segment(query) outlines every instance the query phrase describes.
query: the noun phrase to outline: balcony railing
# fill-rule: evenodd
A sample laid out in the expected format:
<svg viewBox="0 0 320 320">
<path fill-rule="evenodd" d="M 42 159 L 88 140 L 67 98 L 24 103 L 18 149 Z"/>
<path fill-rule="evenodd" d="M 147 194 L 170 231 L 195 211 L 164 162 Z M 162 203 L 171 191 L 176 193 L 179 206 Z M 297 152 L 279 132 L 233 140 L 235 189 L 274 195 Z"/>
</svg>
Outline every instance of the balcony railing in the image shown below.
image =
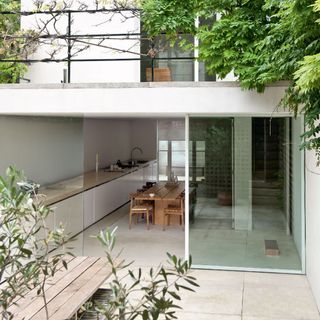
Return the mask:
<svg viewBox="0 0 320 320">
<path fill-rule="evenodd" d="M 137 67 L 133 68 L 130 72 L 135 72 L 135 76 L 131 76 L 137 80 L 143 82 L 164 81 L 215 81 L 215 77 L 206 75 L 205 68 L 201 68 L 201 64 L 197 62 L 194 52 L 180 52 L 176 49 L 172 50 L 166 55 L 166 51 L 158 51 L 157 54 L 150 56 L 148 51 L 151 46 L 149 42 L 152 42 L 152 49 L 155 46 L 154 39 L 149 38 L 146 34 L 131 31 L 115 33 L 106 33 L 104 27 L 103 32 L 86 33 L 85 34 L 77 32 L 73 26 L 74 21 L 79 22 L 74 16 L 85 14 L 90 15 L 95 14 L 106 15 L 115 14 L 124 15 L 128 12 L 135 13 L 139 11 L 138 9 L 110 9 L 102 8 L 98 9 L 74 10 L 69 9 L 44 11 L 40 10 L 15 12 L 9 11 L 0 12 L 0 15 L 19 15 L 23 24 L 23 19 L 35 19 L 39 15 L 42 17 L 48 14 L 49 18 L 46 20 L 42 18 L 41 22 L 53 19 L 54 26 L 46 25 L 36 36 L 36 41 L 41 44 L 38 49 L 41 51 L 42 46 L 47 49 L 58 44 L 62 47 L 60 52 L 55 54 L 51 53 L 48 57 L 41 53 L 32 54 L 25 57 L 17 55 L 12 58 L 0 58 L 0 62 L 13 63 L 21 63 L 31 65 L 42 63 L 46 63 L 65 64 L 61 68 L 61 82 L 71 83 L 74 74 L 79 74 L 80 71 L 72 68 L 80 63 L 105 63 L 105 65 L 101 64 L 102 72 L 108 73 L 113 72 L 114 63 L 126 63 L 130 62 L 140 64 L 140 79 L 137 78 Z M 0 39 L 22 40 L 26 42 L 35 40 L 35 34 L 10 35 L 0 33 Z M 112 44 L 117 40 L 128 43 L 134 40 L 137 44 L 127 48 L 120 47 L 116 48 L 109 45 L 111 40 Z M 110 55 L 110 53 L 105 54 L 100 50 L 113 50 L 116 54 Z M 61 32 L 61 28 L 55 26 L 62 21 L 65 32 Z M 86 54 L 89 50 L 95 51 L 95 53 Z M 106 67 L 107 63 L 111 63 L 111 68 Z M 20 78 L 23 80 L 29 81 L 29 79 Z M 123 70 L 120 72 L 127 72 Z"/>
</svg>

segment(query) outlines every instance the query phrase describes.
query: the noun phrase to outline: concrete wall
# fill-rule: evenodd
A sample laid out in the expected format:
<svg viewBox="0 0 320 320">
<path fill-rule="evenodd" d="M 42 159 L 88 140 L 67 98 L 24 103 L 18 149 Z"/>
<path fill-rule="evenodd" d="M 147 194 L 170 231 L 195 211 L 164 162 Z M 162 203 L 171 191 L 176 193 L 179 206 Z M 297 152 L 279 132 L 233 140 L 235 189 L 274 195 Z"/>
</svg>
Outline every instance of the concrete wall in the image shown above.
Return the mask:
<svg viewBox="0 0 320 320">
<path fill-rule="evenodd" d="M 82 174 L 83 170 L 83 145 L 82 118 L 30 117 L 16 117 L 0 116 L 0 148 L 1 152 L 0 163 L 0 175 L 3 176 L 7 167 L 12 164 L 17 168 L 23 170 L 27 177 L 43 185 L 51 183 Z"/>
<path fill-rule="evenodd" d="M 320 167 L 316 165 L 317 160 L 314 152 L 308 151 L 306 154 L 306 226 L 306 267 L 307 275 L 317 303 L 320 311 L 320 203 L 319 199 L 320 195 Z"/>
</svg>

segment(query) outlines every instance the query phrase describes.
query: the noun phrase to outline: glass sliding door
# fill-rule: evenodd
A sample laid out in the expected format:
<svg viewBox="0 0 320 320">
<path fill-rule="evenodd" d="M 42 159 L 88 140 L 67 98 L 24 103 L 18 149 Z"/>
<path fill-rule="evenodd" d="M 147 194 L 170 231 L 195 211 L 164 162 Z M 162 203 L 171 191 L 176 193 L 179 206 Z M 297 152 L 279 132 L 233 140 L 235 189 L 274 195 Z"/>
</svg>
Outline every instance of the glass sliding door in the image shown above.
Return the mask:
<svg viewBox="0 0 320 320">
<path fill-rule="evenodd" d="M 232 149 L 233 129 L 233 120 L 229 118 L 189 118 L 189 138 L 190 142 L 189 149 L 190 180 L 190 192 L 196 194 L 193 205 L 189 206 L 193 209 L 191 216 L 190 229 L 190 253 L 192 254 L 194 263 L 198 265 L 222 265 L 226 264 L 227 255 L 232 253 L 230 249 L 226 251 L 224 247 L 226 243 L 223 237 L 226 236 L 226 232 L 232 232 L 233 226 L 232 194 L 233 180 L 232 173 L 233 153 Z"/>
<path fill-rule="evenodd" d="M 293 270 L 297 272 L 301 271 L 304 258 L 303 228 L 302 183 L 302 155 L 299 149 L 300 122 L 287 118 L 276 118 L 271 120 L 267 118 L 238 117 L 234 118 L 217 118 L 189 117 L 189 183 L 191 198 L 190 206 L 189 247 L 195 266 L 243 269 Z"/>
</svg>

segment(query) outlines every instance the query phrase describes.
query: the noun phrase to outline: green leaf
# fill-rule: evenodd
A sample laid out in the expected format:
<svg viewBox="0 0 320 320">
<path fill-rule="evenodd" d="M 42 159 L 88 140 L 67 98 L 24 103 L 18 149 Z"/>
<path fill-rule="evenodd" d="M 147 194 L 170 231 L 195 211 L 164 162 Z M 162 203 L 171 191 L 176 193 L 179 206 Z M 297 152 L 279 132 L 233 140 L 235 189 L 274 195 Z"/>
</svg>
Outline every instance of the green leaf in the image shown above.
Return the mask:
<svg viewBox="0 0 320 320">
<path fill-rule="evenodd" d="M 147 310 L 144 310 L 142 315 L 142 319 L 144 320 L 148 320 L 149 319 L 149 315 Z"/>
<path fill-rule="evenodd" d="M 68 268 L 67 262 L 64 260 L 62 260 L 63 267 L 67 270 Z"/>
</svg>

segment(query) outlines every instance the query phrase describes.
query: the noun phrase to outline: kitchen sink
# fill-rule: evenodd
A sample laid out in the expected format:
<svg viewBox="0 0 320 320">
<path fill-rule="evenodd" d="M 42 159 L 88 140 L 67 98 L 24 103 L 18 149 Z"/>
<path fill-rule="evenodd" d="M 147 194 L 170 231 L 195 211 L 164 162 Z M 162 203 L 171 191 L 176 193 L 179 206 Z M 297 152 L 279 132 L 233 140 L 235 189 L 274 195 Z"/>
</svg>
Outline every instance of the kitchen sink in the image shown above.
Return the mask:
<svg viewBox="0 0 320 320">
<path fill-rule="evenodd" d="M 148 160 L 137 160 L 136 163 L 139 164 L 144 164 L 150 161 Z"/>
<path fill-rule="evenodd" d="M 140 166 L 138 164 L 134 165 L 128 164 L 123 164 L 122 163 L 121 168 L 132 168 Z"/>
</svg>

